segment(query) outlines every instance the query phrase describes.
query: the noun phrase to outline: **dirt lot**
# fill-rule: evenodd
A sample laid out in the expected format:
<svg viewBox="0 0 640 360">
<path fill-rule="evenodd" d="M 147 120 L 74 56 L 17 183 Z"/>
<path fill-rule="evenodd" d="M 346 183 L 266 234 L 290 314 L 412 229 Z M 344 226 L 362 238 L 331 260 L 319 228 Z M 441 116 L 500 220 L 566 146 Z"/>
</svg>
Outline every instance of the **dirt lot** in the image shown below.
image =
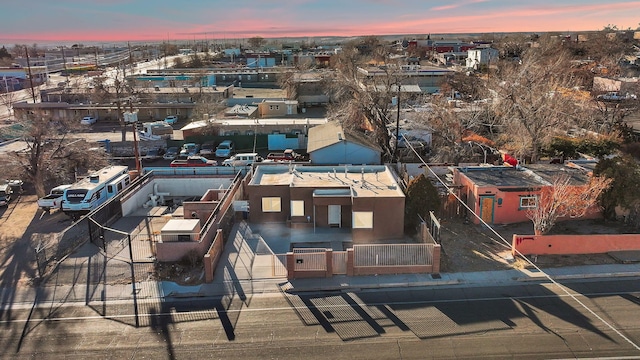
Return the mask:
<svg viewBox="0 0 640 360">
<path fill-rule="evenodd" d="M 0 286 L 7 287 L 31 283 L 36 275 L 36 268 L 34 250 L 37 246 L 39 241 L 38 233 L 50 234 L 61 231 L 72 223 L 70 219 L 61 213 L 44 214 L 38 208 L 36 195 L 25 193 L 13 199 L 7 207 L 0 208 Z"/>
<path fill-rule="evenodd" d="M 443 250 L 442 263 L 442 272 L 457 272 L 486 271 L 515 268 L 530 268 L 534 267 L 522 258 L 513 258 L 510 249 L 510 245 L 513 234 L 533 234 L 533 227 L 531 223 L 523 223 L 508 225 L 494 225 L 495 233 L 485 227 L 466 222 L 461 219 L 452 219 L 446 221 L 442 221 L 441 242 Z M 638 233 L 634 229 L 618 223 L 601 220 L 580 220 L 560 223 L 552 229 L 551 234 L 587 234 L 610 233 Z M 535 264 L 541 268 L 616 263 L 615 259 L 606 254 L 587 255 L 537 256 L 534 260 Z"/>
</svg>

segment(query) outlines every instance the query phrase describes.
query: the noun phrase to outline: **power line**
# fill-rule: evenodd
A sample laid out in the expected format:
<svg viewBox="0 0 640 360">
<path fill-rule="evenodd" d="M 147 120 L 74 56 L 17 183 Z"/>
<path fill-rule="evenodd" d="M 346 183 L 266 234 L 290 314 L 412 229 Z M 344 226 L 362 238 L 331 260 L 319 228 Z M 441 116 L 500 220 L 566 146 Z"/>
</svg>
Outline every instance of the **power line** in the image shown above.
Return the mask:
<svg viewBox="0 0 640 360">
<path fill-rule="evenodd" d="M 545 272 L 525 256 L 517 249 L 513 248 L 514 251 L 539 272 L 550 281 L 587 311 L 599 320 L 623 339 L 633 346 L 636 350 L 640 351 L 640 346 L 635 343 L 623 334 L 616 328 L 592 310 L 585 304 L 581 301 L 573 294 L 568 291 L 563 285 L 555 281 L 550 275 Z M 464 207 L 485 226 L 494 234 L 508 246 L 512 248 L 512 244 L 505 239 L 492 227 L 477 214 L 454 192 L 452 188 L 447 185 L 429 166 L 404 135 L 402 135 L 406 143 L 411 149 L 414 154 L 420 159 L 420 161 L 439 182 L 446 188 L 448 193 L 454 196 L 460 204 Z"/>
</svg>

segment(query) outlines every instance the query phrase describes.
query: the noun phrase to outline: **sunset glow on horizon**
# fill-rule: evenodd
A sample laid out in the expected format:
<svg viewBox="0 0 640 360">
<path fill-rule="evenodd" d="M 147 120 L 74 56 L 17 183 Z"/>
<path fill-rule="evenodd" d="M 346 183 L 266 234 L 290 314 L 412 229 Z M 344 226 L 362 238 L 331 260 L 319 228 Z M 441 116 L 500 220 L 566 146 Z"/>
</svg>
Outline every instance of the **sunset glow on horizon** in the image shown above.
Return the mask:
<svg viewBox="0 0 640 360">
<path fill-rule="evenodd" d="M 10 44 L 24 42 L 103 42 L 223 39 L 238 39 L 259 36 L 266 38 L 419 34 L 438 33 L 467 33 L 577 31 L 599 30 L 610 24 L 622 29 L 637 29 L 640 21 L 640 1 L 615 0 L 607 3 L 601 1 L 541 0 L 528 4 L 505 0 L 455 0 L 446 2 L 423 0 L 354 0 L 350 1 L 282 0 L 275 3 L 253 0 L 244 1 L 241 7 L 231 2 L 199 0 L 187 0 L 181 1 L 157 0 L 151 3 L 139 0 L 61 0 L 54 2 L 47 0 L 32 0 L 28 9 L 15 1 L 1 6 L 8 15 L 0 23 L 0 43 Z"/>
</svg>

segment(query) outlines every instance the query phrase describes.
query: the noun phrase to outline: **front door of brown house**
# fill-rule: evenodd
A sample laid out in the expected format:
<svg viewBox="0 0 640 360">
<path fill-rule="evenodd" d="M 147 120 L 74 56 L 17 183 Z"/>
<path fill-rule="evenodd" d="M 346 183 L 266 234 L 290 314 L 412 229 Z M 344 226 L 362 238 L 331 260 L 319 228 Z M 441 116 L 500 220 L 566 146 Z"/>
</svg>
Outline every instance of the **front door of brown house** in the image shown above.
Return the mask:
<svg viewBox="0 0 640 360">
<path fill-rule="evenodd" d="M 493 223 L 494 209 L 494 201 L 495 197 L 493 196 L 480 196 L 480 216 L 482 220 L 489 224 Z"/>
<path fill-rule="evenodd" d="M 341 227 L 341 205 L 328 205 L 328 225 L 331 226 L 336 226 Z"/>
</svg>

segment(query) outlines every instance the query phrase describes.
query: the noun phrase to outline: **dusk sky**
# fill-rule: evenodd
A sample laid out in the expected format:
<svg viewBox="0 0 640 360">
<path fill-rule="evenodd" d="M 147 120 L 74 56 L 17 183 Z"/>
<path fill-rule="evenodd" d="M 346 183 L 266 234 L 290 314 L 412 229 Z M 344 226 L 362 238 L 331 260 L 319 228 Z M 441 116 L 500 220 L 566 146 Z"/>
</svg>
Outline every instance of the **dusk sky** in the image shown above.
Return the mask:
<svg viewBox="0 0 640 360">
<path fill-rule="evenodd" d="M 442 1 L 420 0 L 279 0 L 275 1 L 253 0 L 235 1 L 203 0 L 31 0 L 27 1 L 3 1 L 0 28 L 0 43 L 10 44 L 24 42 L 51 43 L 82 42 L 107 42 L 194 39 L 232 39 L 260 36 L 265 37 L 345 36 L 399 34 L 517 32 L 599 30 L 610 23 L 621 29 L 638 28 L 640 20 L 640 1 L 620 0 L 605 1 L 585 0 L 546 0 L 526 1 L 504 0 L 458 0 Z"/>
</svg>

